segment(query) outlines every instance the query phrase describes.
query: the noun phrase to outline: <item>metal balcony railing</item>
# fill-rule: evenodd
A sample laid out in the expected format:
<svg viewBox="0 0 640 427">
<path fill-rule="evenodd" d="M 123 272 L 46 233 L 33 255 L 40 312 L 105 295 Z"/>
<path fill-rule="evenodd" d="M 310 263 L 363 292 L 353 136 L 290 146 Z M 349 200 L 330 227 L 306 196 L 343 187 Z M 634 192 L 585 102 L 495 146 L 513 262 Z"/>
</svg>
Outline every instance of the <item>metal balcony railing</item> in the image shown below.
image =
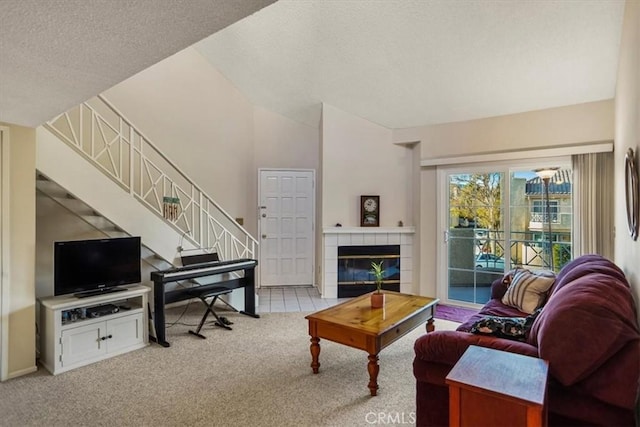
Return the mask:
<svg viewBox="0 0 640 427">
<path fill-rule="evenodd" d="M 46 123 L 46 127 L 63 141 L 73 148 L 155 214 L 162 218 L 196 246 L 217 251 L 221 259 L 254 258 L 258 242 L 221 207 L 170 160 L 147 138 L 138 130 L 114 107 L 103 96 L 98 96 L 62 114 Z"/>
<path fill-rule="evenodd" d="M 551 260 L 553 260 L 553 269 L 557 271 L 572 258 L 572 244 L 569 240 L 571 233 L 561 232 L 553 232 L 557 239 L 563 239 L 563 241 L 553 241 L 550 246 L 548 240 L 535 240 L 526 238 L 527 233 L 521 232 L 511 232 L 508 241 L 508 249 L 506 250 L 504 241 L 507 241 L 504 231 L 487 230 L 482 238 L 474 237 L 474 251 L 476 255 L 487 252 L 505 259 L 504 264 L 507 269 L 518 267 L 530 268 L 534 269 L 538 268 L 551 269 Z"/>
<path fill-rule="evenodd" d="M 549 218 L 551 218 L 551 222 L 554 223 L 558 223 L 559 219 L 559 217 L 558 213 L 551 212 L 548 216 L 546 213 L 538 212 L 532 212 L 530 215 L 530 222 L 547 223 Z"/>
</svg>

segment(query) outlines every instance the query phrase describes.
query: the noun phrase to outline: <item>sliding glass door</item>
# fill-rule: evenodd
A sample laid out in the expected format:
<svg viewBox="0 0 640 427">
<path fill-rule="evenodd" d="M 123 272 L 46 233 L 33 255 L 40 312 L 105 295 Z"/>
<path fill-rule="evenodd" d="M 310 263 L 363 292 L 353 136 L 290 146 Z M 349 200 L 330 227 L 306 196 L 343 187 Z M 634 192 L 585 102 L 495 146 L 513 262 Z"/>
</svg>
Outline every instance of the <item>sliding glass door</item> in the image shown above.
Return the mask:
<svg viewBox="0 0 640 427">
<path fill-rule="evenodd" d="M 479 304 L 488 301 L 491 282 L 502 275 L 508 262 L 505 258 L 504 247 L 504 209 L 502 203 L 504 188 L 504 173 L 493 171 L 482 172 L 472 171 L 447 175 L 448 204 L 448 217 L 446 235 L 448 262 L 447 270 L 448 284 L 448 299 Z"/>
<path fill-rule="evenodd" d="M 490 300 L 491 283 L 513 268 L 550 269 L 557 271 L 571 258 L 572 198 L 572 181 L 570 164 L 564 159 L 553 159 L 551 176 L 546 181 L 539 176 L 540 172 L 548 164 L 498 165 L 494 167 L 479 166 L 461 169 L 453 168 L 440 170 L 439 175 L 441 208 L 439 222 L 443 237 L 439 275 L 439 296 L 441 300 L 464 305 L 483 304 Z"/>
</svg>

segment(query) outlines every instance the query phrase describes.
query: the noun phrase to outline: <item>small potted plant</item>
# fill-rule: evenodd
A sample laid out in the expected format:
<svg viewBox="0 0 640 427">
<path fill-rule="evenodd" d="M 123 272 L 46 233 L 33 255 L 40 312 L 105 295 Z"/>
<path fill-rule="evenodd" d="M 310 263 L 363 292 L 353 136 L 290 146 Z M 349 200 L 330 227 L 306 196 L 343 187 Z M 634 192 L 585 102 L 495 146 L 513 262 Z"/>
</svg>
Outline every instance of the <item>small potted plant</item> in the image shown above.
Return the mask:
<svg viewBox="0 0 640 427">
<path fill-rule="evenodd" d="M 385 294 L 381 292 L 382 287 L 382 283 L 384 276 L 385 270 L 382 268 L 383 264 L 383 260 L 378 263 L 372 261 L 371 264 L 372 268 L 370 271 L 375 278 L 376 290 L 371 296 L 371 304 L 372 308 L 383 308 L 385 301 Z"/>
</svg>

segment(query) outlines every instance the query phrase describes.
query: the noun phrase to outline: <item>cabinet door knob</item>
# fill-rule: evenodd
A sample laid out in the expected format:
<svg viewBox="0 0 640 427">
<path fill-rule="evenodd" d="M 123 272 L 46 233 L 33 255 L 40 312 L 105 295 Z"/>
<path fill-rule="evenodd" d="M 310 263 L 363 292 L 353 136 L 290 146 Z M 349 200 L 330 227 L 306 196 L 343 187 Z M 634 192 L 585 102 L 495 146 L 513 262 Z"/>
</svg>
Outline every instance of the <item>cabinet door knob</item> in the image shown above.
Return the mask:
<svg viewBox="0 0 640 427">
<path fill-rule="evenodd" d="M 107 339 L 107 337 L 101 337 L 101 338 L 99 339 L 103 341 Z"/>
<path fill-rule="evenodd" d="M 114 337 L 112 335 L 108 335 L 108 336 L 106 337 L 110 339 Z"/>
</svg>

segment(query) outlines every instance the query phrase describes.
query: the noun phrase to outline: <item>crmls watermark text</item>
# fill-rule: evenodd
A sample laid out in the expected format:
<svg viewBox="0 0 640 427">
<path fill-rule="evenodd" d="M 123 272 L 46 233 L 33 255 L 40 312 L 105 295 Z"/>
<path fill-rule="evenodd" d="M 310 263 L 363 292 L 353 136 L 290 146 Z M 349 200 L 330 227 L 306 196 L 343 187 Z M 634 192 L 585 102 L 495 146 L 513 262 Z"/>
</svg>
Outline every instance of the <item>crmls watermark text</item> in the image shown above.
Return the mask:
<svg viewBox="0 0 640 427">
<path fill-rule="evenodd" d="M 411 412 L 407 413 L 403 412 L 383 412 L 368 412 L 365 416 L 365 420 L 368 424 L 391 425 L 415 424 L 416 420 L 415 412 Z"/>
</svg>

